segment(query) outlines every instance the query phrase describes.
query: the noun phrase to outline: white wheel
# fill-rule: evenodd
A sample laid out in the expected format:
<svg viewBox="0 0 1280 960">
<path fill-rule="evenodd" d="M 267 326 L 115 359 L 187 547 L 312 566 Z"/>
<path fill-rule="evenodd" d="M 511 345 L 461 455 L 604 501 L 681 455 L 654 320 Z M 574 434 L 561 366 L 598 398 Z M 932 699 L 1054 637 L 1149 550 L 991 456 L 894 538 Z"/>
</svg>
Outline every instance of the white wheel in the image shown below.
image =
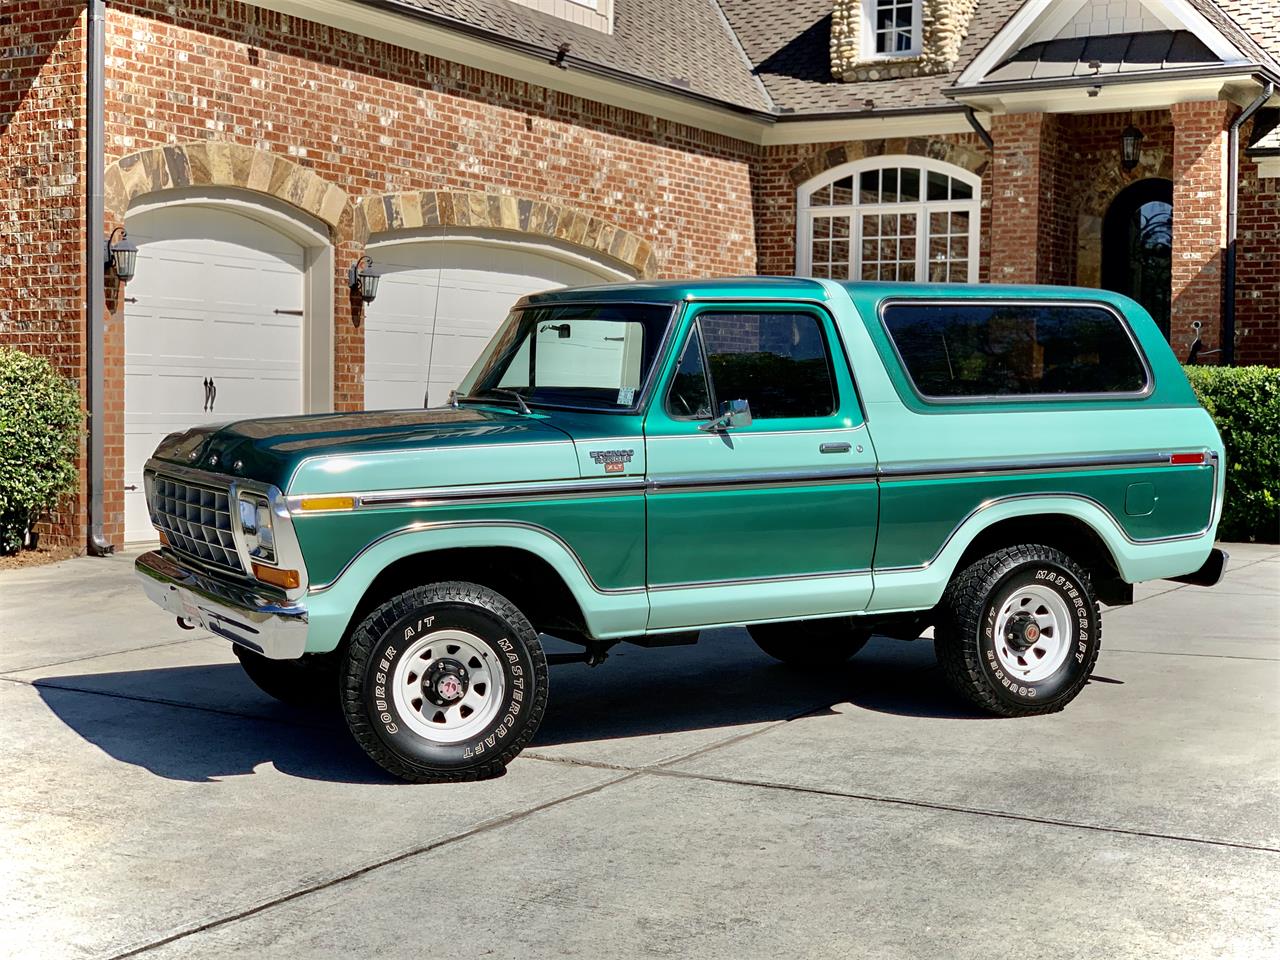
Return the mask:
<svg viewBox="0 0 1280 960">
<path fill-rule="evenodd" d="M 393 699 L 400 716 L 415 733 L 436 743 L 451 744 L 472 738 L 487 727 L 502 707 L 506 691 L 505 676 L 494 662 L 495 655 L 489 645 L 471 633 L 456 629 L 442 629 L 418 638 L 398 660 L 393 676 Z"/>
<path fill-rule="evenodd" d="M 1009 676 L 1023 683 L 1036 683 L 1052 675 L 1064 662 L 1071 646 L 1073 622 L 1065 601 L 1058 592 L 1036 584 L 1028 584 L 1017 588 L 1008 594 L 999 607 L 993 637 L 997 660 Z"/>
</svg>

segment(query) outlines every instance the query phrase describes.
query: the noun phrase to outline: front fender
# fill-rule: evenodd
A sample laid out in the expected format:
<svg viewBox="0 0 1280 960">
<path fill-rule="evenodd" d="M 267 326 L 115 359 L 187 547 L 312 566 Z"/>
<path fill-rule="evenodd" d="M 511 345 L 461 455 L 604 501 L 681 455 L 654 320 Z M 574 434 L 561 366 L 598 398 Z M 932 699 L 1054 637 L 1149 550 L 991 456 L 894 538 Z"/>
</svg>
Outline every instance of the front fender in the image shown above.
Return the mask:
<svg viewBox="0 0 1280 960">
<path fill-rule="evenodd" d="M 603 589 L 592 582 L 584 566 L 567 544 L 550 531 L 532 524 L 505 521 L 444 521 L 412 524 L 381 537 L 364 548 L 331 583 L 308 593 L 306 600 L 310 623 L 306 647 L 308 653 L 328 652 L 336 648 L 349 626 L 352 614 L 377 576 L 394 562 L 412 556 L 440 550 L 460 548 L 511 548 L 528 552 L 547 562 L 561 577 L 579 604 L 591 635 L 603 639 L 643 633 L 648 619 L 648 602 L 645 588 Z"/>
<path fill-rule="evenodd" d="M 931 608 L 939 602 L 965 551 L 982 532 L 995 524 L 1008 519 L 1053 514 L 1072 517 L 1088 525 L 1100 538 L 1110 552 L 1123 579 L 1130 583 L 1182 575 L 1200 569 L 1214 543 L 1214 526 L 1197 535 L 1141 541 L 1131 540 L 1116 520 L 1102 505 L 1084 496 L 1055 494 L 1047 496 L 1017 496 L 987 502 L 978 508 L 955 529 L 937 555 L 925 564 L 913 567 L 878 569 L 874 571 L 874 589 L 868 612 L 912 611 Z"/>
</svg>

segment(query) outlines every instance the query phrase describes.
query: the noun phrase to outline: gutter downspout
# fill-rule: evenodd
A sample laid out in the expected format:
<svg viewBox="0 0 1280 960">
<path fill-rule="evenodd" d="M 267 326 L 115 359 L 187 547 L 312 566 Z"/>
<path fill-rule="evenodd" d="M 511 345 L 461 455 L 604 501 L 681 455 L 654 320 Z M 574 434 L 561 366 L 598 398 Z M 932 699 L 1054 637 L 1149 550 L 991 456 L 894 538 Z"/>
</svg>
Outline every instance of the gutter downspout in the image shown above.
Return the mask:
<svg viewBox="0 0 1280 960">
<path fill-rule="evenodd" d="M 104 50 L 105 0 L 87 0 L 86 89 L 86 132 L 85 136 L 86 202 L 85 254 L 86 258 L 86 366 L 88 413 L 87 457 L 88 475 L 88 552 L 96 557 L 113 553 L 113 545 L 103 536 L 105 463 L 104 410 L 105 269 L 104 256 L 104 157 L 105 137 L 104 114 Z"/>
<path fill-rule="evenodd" d="M 989 131 L 981 125 L 977 118 L 975 110 L 972 106 L 966 106 L 964 109 L 966 119 L 976 134 L 986 146 L 988 150 L 994 152 L 994 141 Z"/>
<path fill-rule="evenodd" d="M 1224 270 L 1224 298 L 1222 322 L 1222 358 L 1225 365 L 1233 365 L 1235 361 L 1236 281 L 1236 252 L 1238 227 L 1239 163 L 1239 130 L 1270 98 L 1275 91 L 1275 83 L 1269 80 L 1264 83 L 1261 93 L 1233 120 L 1228 129 L 1227 211 L 1226 216 L 1226 244 Z"/>
</svg>

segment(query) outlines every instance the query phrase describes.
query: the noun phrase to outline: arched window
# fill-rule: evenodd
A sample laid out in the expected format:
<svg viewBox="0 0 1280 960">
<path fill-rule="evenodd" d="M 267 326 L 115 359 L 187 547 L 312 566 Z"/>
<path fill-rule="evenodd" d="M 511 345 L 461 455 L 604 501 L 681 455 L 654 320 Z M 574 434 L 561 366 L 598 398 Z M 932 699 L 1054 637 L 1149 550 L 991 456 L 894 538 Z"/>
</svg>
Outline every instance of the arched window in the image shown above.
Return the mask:
<svg viewBox="0 0 1280 960">
<path fill-rule="evenodd" d="M 885 156 L 861 160 L 829 170 L 798 188 L 797 273 L 829 279 L 977 282 L 980 179 L 962 168 L 926 157 Z"/>
</svg>

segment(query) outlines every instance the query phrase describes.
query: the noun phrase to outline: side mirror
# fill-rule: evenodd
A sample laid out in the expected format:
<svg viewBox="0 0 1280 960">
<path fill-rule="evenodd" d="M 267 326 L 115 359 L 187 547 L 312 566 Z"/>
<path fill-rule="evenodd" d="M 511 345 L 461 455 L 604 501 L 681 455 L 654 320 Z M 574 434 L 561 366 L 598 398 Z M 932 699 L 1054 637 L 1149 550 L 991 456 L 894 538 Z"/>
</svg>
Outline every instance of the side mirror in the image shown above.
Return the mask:
<svg viewBox="0 0 1280 960">
<path fill-rule="evenodd" d="M 720 415 L 715 419 L 699 426 L 701 430 L 712 432 L 719 432 L 732 428 L 750 426 L 753 420 L 748 400 L 743 399 L 722 401 L 720 405 Z"/>
</svg>

